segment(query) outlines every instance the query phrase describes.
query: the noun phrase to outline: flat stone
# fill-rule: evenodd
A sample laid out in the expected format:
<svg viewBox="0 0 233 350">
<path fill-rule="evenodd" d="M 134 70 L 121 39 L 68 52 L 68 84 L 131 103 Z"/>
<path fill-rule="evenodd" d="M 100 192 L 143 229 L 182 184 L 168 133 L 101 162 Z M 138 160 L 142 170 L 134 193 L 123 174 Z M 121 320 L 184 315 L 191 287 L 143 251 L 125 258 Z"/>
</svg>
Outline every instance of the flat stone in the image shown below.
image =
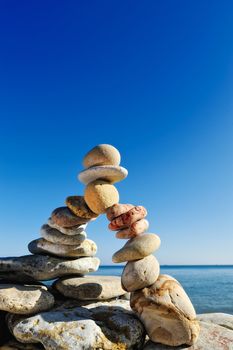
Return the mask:
<svg viewBox="0 0 233 350">
<path fill-rule="evenodd" d="M 102 165 L 116 165 L 116 166 L 120 164 L 121 157 L 119 152 L 114 146 L 106 144 L 100 144 L 90 150 L 85 156 L 83 160 L 83 164 L 85 168 L 88 168 L 93 166 Z"/>
<path fill-rule="evenodd" d="M 56 229 L 62 233 L 66 235 L 78 235 L 82 234 L 82 235 L 86 236 L 85 232 L 84 232 L 87 226 L 87 224 L 88 223 L 75 226 L 69 227 L 62 227 L 53 222 L 52 218 L 50 217 L 47 222 L 47 224 L 51 227 Z"/>
<path fill-rule="evenodd" d="M 114 186 L 109 183 L 104 181 L 105 180 L 97 180 L 91 183 L 90 183 L 86 186 L 85 191 L 84 197 L 87 204 L 90 209 L 97 214 L 105 213 L 106 209 L 108 208 L 119 201 L 119 194 L 117 190 Z"/>
<path fill-rule="evenodd" d="M 126 350 L 141 349 L 144 342 L 145 336 L 144 327 L 136 316 L 130 311 L 124 308 L 124 305 L 127 301 L 120 300 L 112 302 L 101 302 L 80 307 L 68 308 L 61 307 L 48 312 L 38 314 L 32 317 L 24 318 L 13 315 L 8 315 L 8 323 L 11 330 L 18 341 L 27 343 L 28 342 L 35 343 L 40 342 L 44 346 L 46 350 L 104 350 Z"/>
<path fill-rule="evenodd" d="M 62 233 L 56 229 L 54 228 L 52 228 L 48 225 L 43 225 L 41 228 L 40 232 L 42 237 L 48 241 L 52 243 L 59 244 L 68 245 L 72 245 L 76 246 L 80 244 L 85 240 L 87 235 L 86 234 L 84 231 L 82 233 L 75 235 L 67 235 Z"/>
<path fill-rule="evenodd" d="M 113 298 L 121 296 L 127 293 L 122 289 L 121 282 L 121 278 L 116 276 L 87 276 L 85 277 L 63 278 L 55 282 L 55 288 L 62 294 L 67 297 L 82 300 L 104 300 Z"/>
<path fill-rule="evenodd" d="M 198 315 L 198 320 L 210 323 L 213 323 L 220 326 L 224 327 L 233 331 L 233 315 L 228 314 L 224 313 L 205 313 L 207 314 L 202 314 Z"/>
<path fill-rule="evenodd" d="M 126 265 L 124 269 L 121 277 L 122 285 L 126 291 L 131 292 L 152 285 L 157 279 L 159 275 L 160 269 L 159 264 L 157 260 L 152 254 L 142 259 L 133 261 L 129 261 Z"/>
<path fill-rule="evenodd" d="M 200 333 L 198 338 L 195 344 L 191 346 L 168 346 L 154 343 L 150 341 L 144 346 L 143 350 L 233 350 L 233 331 L 214 324 L 204 322 L 200 321 Z"/>
<path fill-rule="evenodd" d="M 60 257 L 90 257 L 95 255 L 97 251 L 97 247 L 94 241 L 87 239 L 77 246 L 71 245 L 67 245 L 57 244 L 49 242 L 42 238 L 33 241 L 29 243 L 28 247 L 29 251 L 33 254 L 46 254 L 50 255 L 51 254 Z"/>
<path fill-rule="evenodd" d="M 54 303 L 54 299 L 53 295 L 48 292 L 45 287 L 37 286 L 26 286 L 14 284 L 0 284 L 0 310 L 12 313 L 19 314 L 30 314 L 47 310 L 53 307 Z"/>
<path fill-rule="evenodd" d="M 149 255 L 158 249 L 160 245 L 160 237 L 155 234 L 149 233 L 139 236 L 138 236 L 127 241 L 125 245 L 113 255 L 112 260 L 115 263 L 117 263 L 129 261 L 141 259 Z"/>
<path fill-rule="evenodd" d="M 143 289 L 131 293 L 130 304 L 132 308 L 138 315 L 143 322 L 150 340 L 166 345 L 177 346 L 185 344 L 190 345 L 194 344 L 198 337 L 200 328 L 197 320 L 195 311 L 189 298 L 178 281 L 171 277 L 166 275 L 160 275 L 156 282 L 152 285 Z"/>
<path fill-rule="evenodd" d="M 121 230 L 116 233 L 116 238 L 123 239 L 130 239 L 135 237 L 145 232 L 149 227 L 149 222 L 145 219 L 141 219 L 135 222 L 129 227 Z"/>
<path fill-rule="evenodd" d="M 67 259 L 48 256 L 42 255 L 26 255 L 28 256 L 16 257 L 4 258 L 0 258 L 0 278 L 2 277 L 5 279 L 12 280 L 12 278 L 16 281 L 25 282 L 49 280 L 64 276 L 73 275 L 86 274 L 92 272 L 94 272 L 98 269 L 100 261 L 97 257 L 87 257 L 75 259 Z"/>
<path fill-rule="evenodd" d="M 98 215 L 91 210 L 84 199 L 84 197 L 82 196 L 70 196 L 66 198 L 66 203 L 70 210 L 76 215 L 80 217 L 82 217 L 89 220 L 97 217 Z"/>
<path fill-rule="evenodd" d="M 68 228 L 71 227 L 87 223 L 90 220 L 88 219 L 90 218 L 80 217 L 76 215 L 67 207 L 60 207 L 58 208 L 57 208 L 52 212 L 51 217 L 54 223 L 62 227 Z"/>
<path fill-rule="evenodd" d="M 112 220 L 110 224 L 108 225 L 109 229 L 115 231 L 130 227 L 132 224 L 139 220 L 144 218 L 147 214 L 147 210 L 142 206 L 135 206 L 128 211 L 129 212 L 124 213 Z"/>
<path fill-rule="evenodd" d="M 111 221 L 122 214 L 126 213 L 127 212 L 135 206 L 131 204 L 123 204 L 117 203 L 113 205 L 106 210 L 106 215 L 109 221 Z"/>
<path fill-rule="evenodd" d="M 104 180 L 112 184 L 121 181 L 127 177 L 128 173 L 127 169 L 124 168 L 120 166 L 106 165 L 102 165 L 104 166 L 95 166 L 84 170 L 79 173 L 78 177 L 79 181 L 85 184 L 86 185 L 90 183 L 99 179 Z"/>
</svg>

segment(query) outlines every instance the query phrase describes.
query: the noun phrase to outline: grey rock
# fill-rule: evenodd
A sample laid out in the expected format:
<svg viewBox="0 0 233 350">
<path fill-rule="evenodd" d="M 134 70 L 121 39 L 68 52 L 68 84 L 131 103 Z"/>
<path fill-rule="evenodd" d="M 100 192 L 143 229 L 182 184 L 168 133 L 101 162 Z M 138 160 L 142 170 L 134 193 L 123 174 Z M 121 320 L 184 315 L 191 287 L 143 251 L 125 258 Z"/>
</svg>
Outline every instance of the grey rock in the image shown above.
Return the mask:
<svg viewBox="0 0 233 350">
<path fill-rule="evenodd" d="M 47 291 L 46 287 L 38 286 L 27 286 L 12 284 L 0 284 L 0 310 L 9 312 L 17 314 L 30 314 L 38 312 L 45 311 L 53 307 L 54 303 L 54 296 Z"/>
<path fill-rule="evenodd" d="M 63 227 L 58 225 L 53 221 L 51 217 L 50 217 L 47 222 L 47 224 L 51 227 L 56 229 L 62 233 L 66 235 L 76 235 L 83 234 L 85 237 L 86 239 L 86 233 L 84 232 L 87 226 L 87 223 L 75 226 L 69 227 Z"/>
<path fill-rule="evenodd" d="M 9 340 L 8 342 L 1 346 L 0 345 L 0 350 L 42 350 L 45 348 L 42 345 L 38 344 L 24 344 L 19 342 L 15 340 Z"/>
<path fill-rule="evenodd" d="M 103 165 L 101 166 L 94 166 L 86 169 L 80 172 L 78 176 L 79 181 L 85 184 L 86 185 L 96 180 L 100 179 L 110 182 L 108 183 L 113 183 L 121 181 L 128 176 L 128 170 L 120 166 L 108 165 Z"/>
<path fill-rule="evenodd" d="M 54 285 L 57 290 L 62 294 L 67 297 L 82 300 L 104 300 L 113 298 L 121 296 L 127 293 L 122 289 L 121 282 L 121 278 L 116 276 L 86 276 L 84 277 L 79 277 L 63 278 L 56 281 Z"/>
<path fill-rule="evenodd" d="M 82 243 L 86 238 L 86 234 L 83 230 L 82 233 L 75 235 L 67 235 L 62 233 L 58 230 L 54 228 L 52 228 L 48 225 L 43 225 L 41 228 L 40 232 L 42 237 L 48 241 L 52 243 L 58 244 L 69 245 L 78 245 Z"/>
<path fill-rule="evenodd" d="M 8 315 L 8 323 L 12 332 L 18 341 L 29 343 L 35 343 L 40 342 L 44 346 L 46 350 L 101 350 L 141 349 L 144 342 L 145 336 L 144 327 L 133 313 L 122 307 L 126 301 L 121 300 L 113 302 L 89 304 L 88 306 L 78 307 L 70 309 L 63 306 L 52 311 L 38 314 L 32 317 L 24 318 L 13 315 Z"/>
<path fill-rule="evenodd" d="M 67 259 L 48 256 L 42 255 L 25 255 L 27 256 L 4 258 L 0 258 L 0 277 L 10 280 L 14 279 L 15 281 L 26 282 L 45 280 L 49 280 L 64 276 L 71 275 L 75 275 L 84 274 L 96 271 L 98 269 L 100 261 L 97 257 L 87 257 L 75 259 Z"/>
<path fill-rule="evenodd" d="M 205 322 L 201 321 L 200 324 L 200 333 L 196 343 L 191 346 L 180 346 L 176 347 L 163 345 L 149 341 L 143 348 L 145 350 L 233 350 L 233 331 L 220 326 Z"/>
<path fill-rule="evenodd" d="M 95 255 L 97 251 L 97 247 L 95 243 L 91 240 L 87 239 L 78 245 L 79 246 L 69 245 L 57 244 L 49 242 L 42 238 L 33 241 L 29 243 L 28 247 L 29 251 L 33 254 L 43 254 L 54 255 L 60 257 L 89 257 Z"/>
<path fill-rule="evenodd" d="M 201 321 L 207 322 L 209 323 L 213 323 L 220 326 L 233 330 L 233 315 L 228 314 L 224 313 L 205 313 L 207 314 L 202 314 L 198 315 L 198 319 Z"/>
</svg>

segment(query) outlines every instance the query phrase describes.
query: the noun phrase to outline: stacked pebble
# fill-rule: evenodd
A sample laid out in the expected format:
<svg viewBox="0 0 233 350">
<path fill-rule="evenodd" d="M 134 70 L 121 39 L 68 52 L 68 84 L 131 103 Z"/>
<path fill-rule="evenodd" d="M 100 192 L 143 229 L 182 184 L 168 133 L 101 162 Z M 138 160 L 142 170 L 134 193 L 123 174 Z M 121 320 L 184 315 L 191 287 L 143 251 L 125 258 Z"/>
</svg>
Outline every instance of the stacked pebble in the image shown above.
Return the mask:
<svg viewBox="0 0 233 350">
<path fill-rule="evenodd" d="M 106 212 L 108 220 L 110 220 L 109 229 L 114 231 L 118 231 L 116 234 L 116 238 L 129 239 L 122 249 L 121 249 L 114 254 L 112 259 L 114 263 L 127 262 L 122 275 L 122 286 L 126 291 L 131 292 L 145 287 L 154 283 L 158 278 L 160 270 L 158 260 L 151 254 L 160 247 L 160 239 L 156 234 L 150 233 L 143 235 L 144 232 L 148 229 L 149 225 L 148 221 L 145 219 L 147 212 L 143 206 L 134 206 L 130 204 L 116 204 L 110 208 Z"/>
</svg>

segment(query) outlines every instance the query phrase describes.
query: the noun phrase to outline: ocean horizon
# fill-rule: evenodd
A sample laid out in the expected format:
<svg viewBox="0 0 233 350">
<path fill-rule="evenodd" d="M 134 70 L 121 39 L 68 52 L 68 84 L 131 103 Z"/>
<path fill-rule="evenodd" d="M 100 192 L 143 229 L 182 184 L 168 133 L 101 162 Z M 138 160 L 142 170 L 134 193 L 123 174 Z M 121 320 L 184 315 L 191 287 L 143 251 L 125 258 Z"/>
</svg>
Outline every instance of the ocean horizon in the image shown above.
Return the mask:
<svg viewBox="0 0 233 350">
<path fill-rule="evenodd" d="M 226 313 L 233 314 L 233 265 L 215 265 L 160 265 L 160 273 L 170 275 L 175 278 L 180 282 L 193 303 L 197 313 L 223 312 Z M 125 265 L 101 265 L 98 271 L 91 274 L 100 275 L 106 275 L 121 276 L 124 266 Z"/>
</svg>

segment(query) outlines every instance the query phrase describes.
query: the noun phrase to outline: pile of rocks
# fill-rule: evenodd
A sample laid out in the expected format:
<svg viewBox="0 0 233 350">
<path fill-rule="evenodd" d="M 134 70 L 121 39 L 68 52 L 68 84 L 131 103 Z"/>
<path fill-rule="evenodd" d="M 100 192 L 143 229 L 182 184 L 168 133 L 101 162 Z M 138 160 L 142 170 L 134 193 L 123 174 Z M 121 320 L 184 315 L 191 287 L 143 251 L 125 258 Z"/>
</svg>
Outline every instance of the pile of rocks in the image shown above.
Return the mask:
<svg viewBox="0 0 233 350">
<path fill-rule="evenodd" d="M 160 271 L 159 263 L 152 253 L 160 247 L 160 238 L 155 234 L 151 233 L 143 234 L 149 228 L 149 223 L 145 219 L 147 212 L 145 208 L 141 206 L 134 206 L 130 204 L 116 204 L 106 210 L 107 217 L 110 221 L 109 230 L 118 231 L 115 236 L 118 238 L 129 239 L 125 245 L 113 255 L 112 261 L 116 263 L 127 262 L 122 273 L 122 286 L 126 291 L 131 292 L 130 301 L 131 307 L 138 315 L 144 324 L 148 335 L 152 341 L 175 346 L 185 344 L 192 345 L 197 339 L 200 330 L 195 311 L 189 298 L 179 283 L 172 277 L 163 275 L 159 275 Z"/>
<path fill-rule="evenodd" d="M 8 336 L 5 319 L 6 317 L 8 327 L 16 339 L 12 339 L 4 346 L 0 346 L 0 350 L 21 349 L 35 350 L 42 349 L 38 342 L 47 350 L 60 350 L 75 349 L 79 350 L 101 349 L 105 350 L 116 349 L 167 349 L 167 345 L 174 346 L 185 344 L 192 345 L 192 350 L 230 349 L 233 337 L 227 330 L 222 331 L 220 326 L 208 324 L 202 319 L 198 323 L 195 311 L 190 300 L 178 281 L 168 275 L 160 275 L 160 266 L 153 253 L 160 247 L 160 239 L 155 233 L 146 233 L 150 223 L 145 219 L 147 212 L 144 207 L 127 204 L 119 204 L 119 193 L 113 184 L 124 179 L 127 175 L 127 170 L 120 166 L 120 154 L 112 145 L 99 145 L 91 150 L 84 158 L 83 164 L 85 168 L 77 178 L 86 185 L 84 196 L 69 196 L 66 200 L 66 206 L 55 209 L 46 223 L 41 228 L 41 237 L 29 243 L 29 250 L 33 255 L 10 258 L 0 258 L 0 341 L 4 339 L 1 329 Z M 103 213 L 107 214 L 110 230 L 117 231 L 116 238 L 128 239 L 124 247 L 113 255 L 113 263 L 126 262 L 121 278 L 112 276 L 84 276 L 89 273 L 97 271 L 100 261 L 95 256 L 97 249 L 95 242 L 87 238 L 86 230 L 87 224 Z M 54 280 L 53 285 L 47 288 L 41 281 Z M 202 326 L 200 336 L 196 343 L 200 329 L 199 324 Z M 146 333 L 150 340 L 145 344 Z M 220 335 L 224 333 L 224 343 Z M 130 292 L 130 303 L 127 297 Z"/>
</svg>

